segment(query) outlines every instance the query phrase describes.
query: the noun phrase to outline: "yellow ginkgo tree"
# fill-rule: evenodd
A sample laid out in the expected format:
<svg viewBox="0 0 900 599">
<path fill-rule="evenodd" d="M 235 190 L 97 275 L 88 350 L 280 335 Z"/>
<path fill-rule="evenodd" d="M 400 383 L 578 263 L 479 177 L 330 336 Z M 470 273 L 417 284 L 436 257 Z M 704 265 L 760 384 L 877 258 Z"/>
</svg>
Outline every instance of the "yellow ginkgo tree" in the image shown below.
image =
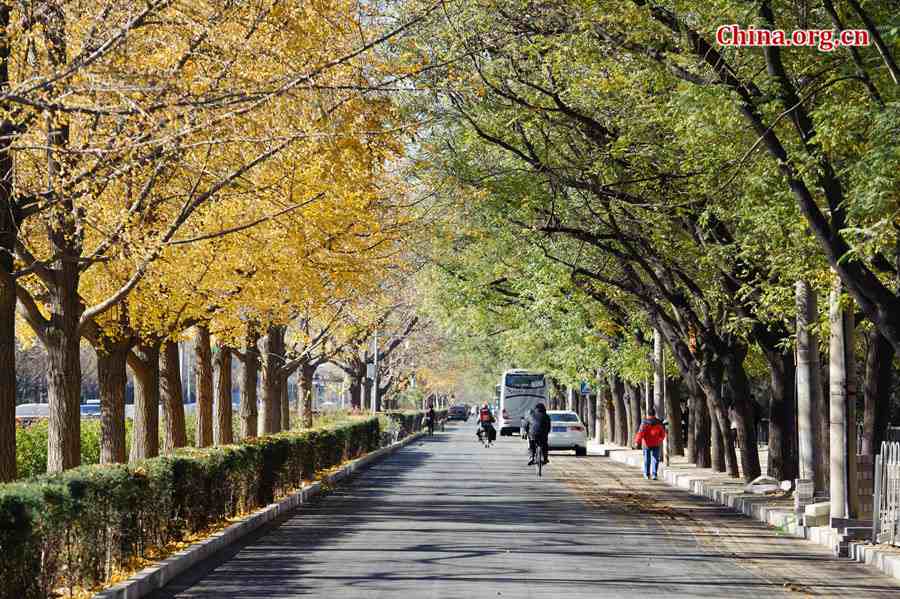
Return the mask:
<svg viewBox="0 0 900 599">
<path fill-rule="evenodd" d="M 354 261 L 384 236 L 371 216 L 377 201 L 371 185 L 360 185 L 364 175 L 379 172 L 398 146 L 391 141 L 392 113 L 386 99 L 370 93 L 371 49 L 387 36 L 367 36 L 357 2 L 279 2 L 239 3 L 151 1 L 136 7 L 132 2 L 83 0 L 75 3 L 47 1 L 39 15 L 17 15 L 6 3 L 0 7 L 1 45 L 9 50 L 0 70 L 6 146 L 0 148 L 1 180 L 15 182 L 0 198 L 0 255 L 0 361 L 12 361 L 13 299 L 49 355 L 50 438 L 47 470 L 66 469 L 79 463 L 80 338 L 86 335 L 103 354 L 128 352 L 133 368 L 157 368 L 152 345 L 181 332 L 171 322 L 204 322 L 240 299 L 251 306 L 276 300 L 258 272 L 288 264 L 330 267 L 338 279 L 355 272 Z M 142 439 L 132 457 L 154 455 L 155 385 L 152 375 L 137 378 L 142 404 L 135 410 Z M 15 381 L 0 380 L 0 420 L 8 426 L 7 396 Z M 0 479 L 12 477 L 13 471 L 5 447 L 0 449 Z M 239 244 L 252 240 L 257 264 L 236 265 L 250 256 Z M 119 357 L 109 384 L 118 389 L 124 380 Z M 118 446 L 107 459 L 122 458 Z M 220 272 L 230 264 L 234 270 L 228 277 Z M 208 301 L 195 301 L 196 291 Z"/>
</svg>

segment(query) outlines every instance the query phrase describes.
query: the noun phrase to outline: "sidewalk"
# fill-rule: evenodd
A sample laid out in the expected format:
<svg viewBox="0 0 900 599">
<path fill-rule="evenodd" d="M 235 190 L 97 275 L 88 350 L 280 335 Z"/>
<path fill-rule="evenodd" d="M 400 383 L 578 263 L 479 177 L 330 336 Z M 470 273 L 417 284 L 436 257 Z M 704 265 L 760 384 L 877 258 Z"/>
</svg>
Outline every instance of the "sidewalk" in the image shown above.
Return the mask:
<svg viewBox="0 0 900 599">
<path fill-rule="evenodd" d="M 760 495 L 745 492 L 743 479 L 734 479 L 726 474 L 696 467 L 681 456 L 673 456 L 669 466 L 660 465 L 659 478 L 668 484 L 735 510 L 777 529 L 780 533 L 809 540 L 832 550 L 835 554 L 839 540 L 837 531 L 829 526 L 803 526 L 803 519 L 793 511 L 793 500 L 790 494 Z M 900 548 L 857 543 L 850 543 L 850 557 L 856 561 L 870 565 L 891 577 L 900 580 Z M 613 461 L 640 469 L 643 463 L 642 451 L 609 444 L 599 444 L 591 442 L 588 448 L 589 455 L 607 456 Z M 761 450 L 761 462 L 765 464 L 765 455 Z"/>
</svg>

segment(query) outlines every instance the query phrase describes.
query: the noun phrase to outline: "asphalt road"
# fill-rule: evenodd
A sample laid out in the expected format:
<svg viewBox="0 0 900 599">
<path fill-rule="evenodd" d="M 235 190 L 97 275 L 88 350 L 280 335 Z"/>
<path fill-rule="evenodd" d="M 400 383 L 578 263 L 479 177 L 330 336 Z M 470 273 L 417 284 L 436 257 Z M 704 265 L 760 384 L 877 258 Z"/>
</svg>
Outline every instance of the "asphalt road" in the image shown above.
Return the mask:
<svg viewBox="0 0 900 599">
<path fill-rule="evenodd" d="M 315 504 L 304 506 L 276 526 L 270 526 L 165 587 L 155 598 L 257 597 L 390 598 L 557 598 L 564 599 L 620 597 L 900 597 L 900 584 L 859 565 L 832 559 L 827 551 L 812 544 L 779 536 L 777 532 L 658 482 L 644 481 L 637 472 L 601 457 L 554 454 L 542 480 L 525 463 L 524 444 L 517 438 L 505 438 L 489 450 L 474 442 L 473 424 L 458 424 L 430 439 L 414 442 Z"/>
</svg>

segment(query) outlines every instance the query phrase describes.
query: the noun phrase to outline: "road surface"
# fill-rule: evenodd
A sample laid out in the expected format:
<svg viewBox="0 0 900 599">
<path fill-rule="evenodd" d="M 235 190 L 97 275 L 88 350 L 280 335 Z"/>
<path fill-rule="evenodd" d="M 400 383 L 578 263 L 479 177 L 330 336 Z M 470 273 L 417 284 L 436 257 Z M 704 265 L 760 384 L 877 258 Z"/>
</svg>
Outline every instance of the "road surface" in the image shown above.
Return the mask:
<svg viewBox="0 0 900 599">
<path fill-rule="evenodd" d="M 279 524 L 268 527 L 166 586 L 155 598 L 284 598 L 303 597 L 385 599 L 459 598 L 550 598 L 569 599 L 619 597 L 900 597 L 900 584 L 858 564 L 833 559 L 826 550 L 807 542 L 782 537 L 762 525 L 655 481 L 644 481 L 638 472 L 601 457 L 554 454 L 541 481 L 525 463 L 524 445 L 517 437 L 504 439 L 488 450 L 475 443 L 473 424 L 457 424 L 429 439 L 413 443 L 316 503 L 302 507 Z"/>
</svg>

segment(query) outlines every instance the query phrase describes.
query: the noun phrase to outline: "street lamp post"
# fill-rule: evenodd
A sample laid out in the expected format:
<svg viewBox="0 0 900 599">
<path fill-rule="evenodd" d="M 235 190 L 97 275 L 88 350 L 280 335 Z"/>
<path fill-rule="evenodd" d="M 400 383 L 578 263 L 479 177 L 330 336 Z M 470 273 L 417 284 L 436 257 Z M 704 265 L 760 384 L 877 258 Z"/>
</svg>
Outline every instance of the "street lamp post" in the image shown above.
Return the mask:
<svg viewBox="0 0 900 599">
<path fill-rule="evenodd" d="M 373 414 L 377 412 L 377 408 L 378 388 L 379 384 L 378 377 L 378 329 L 376 328 L 373 335 L 373 363 L 372 382 L 371 405 L 371 410 Z"/>
</svg>

